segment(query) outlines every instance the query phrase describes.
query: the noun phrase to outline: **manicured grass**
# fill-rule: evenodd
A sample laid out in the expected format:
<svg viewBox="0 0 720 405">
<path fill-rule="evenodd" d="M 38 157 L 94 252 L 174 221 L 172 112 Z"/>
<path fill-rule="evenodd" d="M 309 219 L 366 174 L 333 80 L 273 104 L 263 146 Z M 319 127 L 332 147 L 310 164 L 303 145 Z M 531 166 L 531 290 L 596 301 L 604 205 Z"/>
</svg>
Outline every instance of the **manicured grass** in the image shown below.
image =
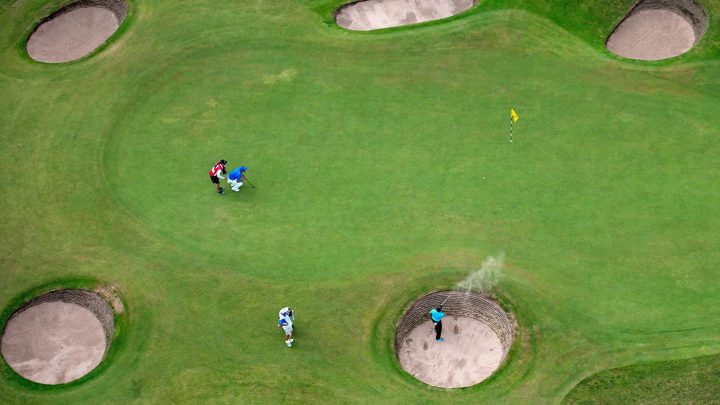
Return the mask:
<svg viewBox="0 0 720 405">
<path fill-rule="evenodd" d="M 587 375 L 623 365 L 719 353 L 716 263 L 720 262 L 717 119 L 720 64 L 716 58 L 718 1 L 705 1 L 711 20 L 707 37 L 694 52 L 668 62 L 647 64 L 618 60 L 603 50 L 604 36 L 633 2 L 489 1 L 453 20 L 374 33 L 351 33 L 328 24 L 330 13 L 341 1 L 133 1 L 127 24 L 105 49 L 83 61 L 60 66 L 40 65 L 22 56 L 22 39 L 35 23 L 63 2 L 34 0 L 21 2 L 0 1 L 0 150 L 5 158 L 0 161 L 0 312 L 13 305 L 19 295 L 39 286 L 86 278 L 116 285 L 129 306 L 124 341 L 103 370 L 82 383 L 42 390 L 17 381 L 3 362 L 0 396 L 6 402 L 333 402 L 372 403 L 467 402 L 557 403 Z M 486 255 L 506 254 L 506 269 L 497 293 L 520 320 L 520 338 L 507 365 L 495 377 L 473 388 L 450 391 L 428 388 L 400 370 L 390 347 L 395 322 L 411 299 L 435 288 L 449 288 L 479 267 Z M 222 197 L 215 195 L 206 173 L 219 158 L 251 167 L 248 176 L 258 187 Z M 275 326 L 277 309 L 289 304 L 297 308 L 297 345 L 288 350 Z M 509 107 L 521 113 L 513 144 L 508 142 Z M 590 380 L 576 398 L 585 399 L 605 391 Z M 627 380 L 652 376 L 652 367 L 629 370 Z M 633 384 L 622 389 L 633 399 Z"/>
<path fill-rule="evenodd" d="M 580 384 L 565 398 L 567 404 L 594 404 L 663 403 L 667 404 L 688 403 L 717 403 L 720 397 L 720 356 L 705 356 L 692 359 L 639 364 L 631 366 L 603 371 L 588 381 Z"/>
</svg>

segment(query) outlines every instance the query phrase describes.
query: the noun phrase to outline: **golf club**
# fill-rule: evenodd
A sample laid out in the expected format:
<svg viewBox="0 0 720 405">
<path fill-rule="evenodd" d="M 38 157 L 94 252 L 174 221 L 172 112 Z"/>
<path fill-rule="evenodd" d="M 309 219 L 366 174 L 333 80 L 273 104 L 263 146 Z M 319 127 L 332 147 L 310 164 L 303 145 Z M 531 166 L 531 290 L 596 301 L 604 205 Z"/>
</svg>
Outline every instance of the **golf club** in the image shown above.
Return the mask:
<svg viewBox="0 0 720 405">
<path fill-rule="evenodd" d="M 250 183 L 250 181 L 247 177 L 243 175 L 244 176 L 242 176 L 245 181 L 251 186 L 253 187 L 251 188 L 256 188 L 254 184 L 253 185 L 251 181 Z"/>
</svg>

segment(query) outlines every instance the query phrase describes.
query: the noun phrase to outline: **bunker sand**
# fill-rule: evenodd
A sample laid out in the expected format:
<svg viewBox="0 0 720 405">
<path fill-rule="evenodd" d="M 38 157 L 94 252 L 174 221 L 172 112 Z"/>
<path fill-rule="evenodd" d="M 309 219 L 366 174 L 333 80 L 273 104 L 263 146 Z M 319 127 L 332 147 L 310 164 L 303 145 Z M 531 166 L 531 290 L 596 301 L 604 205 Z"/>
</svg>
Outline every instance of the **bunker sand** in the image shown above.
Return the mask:
<svg viewBox="0 0 720 405">
<path fill-rule="evenodd" d="M 477 293 L 456 291 L 437 291 L 421 297 L 412 304 L 397 325 L 394 347 L 397 358 L 402 368 L 419 380 L 429 385 L 446 388 L 457 388 L 470 386 L 479 383 L 500 368 L 506 359 L 514 338 L 515 323 L 511 316 L 490 298 Z M 433 324 L 429 316 L 429 310 L 442 305 L 447 316 L 443 321 L 443 342 L 436 342 Z"/>
<path fill-rule="evenodd" d="M 105 42 L 120 27 L 121 19 L 113 10 L 106 7 L 95 5 L 84 5 L 71 8 L 60 12 L 38 26 L 27 41 L 26 48 L 30 57 L 38 61 L 49 63 L 61 63 L 79 59 L 89 54 Z"/>
<path fill-rule="evenodd" d="M 645 10 L 632 15 L 620 24 L 606 44 L 609 51 L 624 57 L 641 60 L 660 60 L 676 56 L 686 52 L 692 48 L 695 42 L 695 34 L 691 25 L 681 16 L 670 11 L 662 10 Z"/>
<path fill-rule="evenodd" d="M 626 58 L 649 61 L 666 59 L 678 56 L 692 49 L 697 42 L 703 35 L 707 26 L 707 17 L 703 9 L 692 0 L 678 0 L 672 1 L 646 0 L 637 4 L 614 30 L 606 42 L 606 46 L 609 51 Z"/>
<path fill-rule="evenodd" d="M 340 8 L 336 14 L 336 21 L 339 26 L 352 30 L 365 31 L 413 24 L 447 18 L 460 13 L 470 8 L 475 4 L 475 0 L 367 0 L 348 4 Z"/>
<path fill-rule="evenodd" d="M 44 303 L 28 308 L 10 320 L 5 329 L 2 340 L 2 354 L 8 363 L 17 373 L 30 380 L 44 384 L 62 384 L 77 379 L 94 369 L 103 359 L 106 349 L 106 336 L 102 325 L 93 312 L 79 305 L 57 301 Z"/>
<path fill-rule="evenodd" d="M 436 342 L 432 321 L 427 321 L 417 326 L 408 336 L 401 345 L 398 355 L 402 367 L 416 378 L 430 385 L 446 388 L 455 388 L 471 386 L 487 378 L 501 365 L 504 355 L 503 347 L 499 337 L 492 329 L 480 321 L 466 317 L 456 317 L 448 316 L 443 321 L 443 332 L 444 342 Z"/>
</svg>

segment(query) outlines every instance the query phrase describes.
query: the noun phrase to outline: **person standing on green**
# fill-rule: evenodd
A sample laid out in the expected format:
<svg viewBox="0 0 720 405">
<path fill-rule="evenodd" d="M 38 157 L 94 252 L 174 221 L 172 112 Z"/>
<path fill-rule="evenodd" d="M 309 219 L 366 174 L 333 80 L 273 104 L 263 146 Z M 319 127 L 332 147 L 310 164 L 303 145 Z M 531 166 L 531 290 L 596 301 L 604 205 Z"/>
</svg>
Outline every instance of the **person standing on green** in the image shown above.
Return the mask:
<svg viewBox="0 0 720 405">
<path fill-rule="evenodd" d="M 442 311 L 442 306 L 440 306 L 431 310 L 430 313 L 434 326 L 436 334 L 436 342 L 442 342 L 445 340 L 441 337 L 442 331 L 442 318 L 446 315 Z"/>
</svg>

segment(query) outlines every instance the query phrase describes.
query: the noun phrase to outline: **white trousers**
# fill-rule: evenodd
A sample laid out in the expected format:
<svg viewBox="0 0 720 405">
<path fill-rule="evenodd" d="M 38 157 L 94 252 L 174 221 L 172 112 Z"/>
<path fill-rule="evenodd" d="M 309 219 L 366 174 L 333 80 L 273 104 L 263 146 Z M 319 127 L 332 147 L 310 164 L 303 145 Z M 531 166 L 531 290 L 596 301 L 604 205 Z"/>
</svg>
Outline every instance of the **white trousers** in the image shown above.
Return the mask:
<svg viewBox="0 0 720 405">
<path fill-rule="evenodd" d="M 235 191 L 239 191 L 240 187 L 244 186 L 242 181 L 234 180 L 232 180 L 228 178 L 228 182 L 231 186 L 231 188 Z"/>
</svg>

